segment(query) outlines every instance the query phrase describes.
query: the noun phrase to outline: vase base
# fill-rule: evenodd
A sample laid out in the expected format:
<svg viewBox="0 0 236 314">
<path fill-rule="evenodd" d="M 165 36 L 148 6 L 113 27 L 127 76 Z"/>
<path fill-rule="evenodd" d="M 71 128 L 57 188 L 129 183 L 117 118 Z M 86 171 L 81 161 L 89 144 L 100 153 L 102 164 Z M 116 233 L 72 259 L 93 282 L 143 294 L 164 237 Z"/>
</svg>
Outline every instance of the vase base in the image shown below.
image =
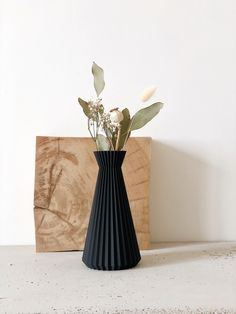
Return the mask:
<svg viewBox="0 0 236 314">
<path fill-rule="evenodd" d="M 133 263 L 121 265 L 94 265 L 87 263 L 86 262 L 86 261 L 82 259 L 83 262 L 88 268 L 96 270 L 109 271 L 123 270 L 133 268 L 140 262 L 141 258 L 141 256 L 138 260 Z"/>
</svg>

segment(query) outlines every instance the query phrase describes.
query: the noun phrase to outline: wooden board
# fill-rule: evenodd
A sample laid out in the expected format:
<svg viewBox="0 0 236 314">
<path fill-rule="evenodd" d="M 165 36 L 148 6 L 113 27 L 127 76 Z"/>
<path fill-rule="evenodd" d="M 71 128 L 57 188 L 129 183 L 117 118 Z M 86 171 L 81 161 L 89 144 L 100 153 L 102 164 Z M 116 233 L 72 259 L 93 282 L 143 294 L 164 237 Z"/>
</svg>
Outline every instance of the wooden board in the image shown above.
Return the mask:
<svg viewBox="0 0 236 314">
<path fill-rule="evenodd" d="M 97 175 L 98 167 L 93 154 L 94 148 L 94 142 L 89 138 L 53 137 L 42 137 L 40 136 L 36 138 L 36 157 L 35 180 L 34 210 L 36 242 L 36 248 L 37 252 L 79 250 L 83 249 Z M 151 146 L 151 138 L 138 137 L 136 138 L 130 138 L 126 147 L 127 153 L 122 167 L 126 184 L 131 209 L 140 249 L 149 249 L 149 192 L 150 170 Z"/>
</svg>

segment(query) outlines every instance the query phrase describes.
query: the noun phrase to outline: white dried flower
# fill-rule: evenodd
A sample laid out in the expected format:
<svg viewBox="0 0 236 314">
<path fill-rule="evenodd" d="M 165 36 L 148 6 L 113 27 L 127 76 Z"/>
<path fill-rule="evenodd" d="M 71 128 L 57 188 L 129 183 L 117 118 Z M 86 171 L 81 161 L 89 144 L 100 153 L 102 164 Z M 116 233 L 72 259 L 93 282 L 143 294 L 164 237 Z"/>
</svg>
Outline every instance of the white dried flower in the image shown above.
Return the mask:
<svg viewBox="0 0 236 314">
<path fill-rule="evenodd" d="M 90 119 L 95 120 L 93 121 L 97 121 L 99 118 L 99 114 L 101 114 L 104 110 L 104 108 L 102 104 L 102 99 L 99 98 L 94 101 L 90 100 L 88 101 L 89 115 Z"/>
<path fill-rule="evenodd" d="M 102 104 L 102 98 L 97 98 L 95 102 L 94 100 L 94 104 L 98 106 L 99 108 Z"/>
<path fill-rule="evenodd" d="M 143 102 L 144 102 L 150 99 L 154 94 L 156 90 L 156 86 L 151 86 L 147 88 L 141 93 L 140 98 Z"/>
<path fill-rule="evenodd" d="M 102 128 L 107 127 L 109 126 L 111 121 L 110 120 L 110 115 L 104 112 L 101 114 L 100 115 L 100 124 Z"/>
<path fill-rule="evenodd" d="M 124 116 L 123 118 L 123 113 L 121 111 L 117 110 L 113 110 L 108 114 L 110 115 L 110 119 L 112 123 L 112 124 L 116 125 L 120 123 L 123 120 Z"/>
</svg>

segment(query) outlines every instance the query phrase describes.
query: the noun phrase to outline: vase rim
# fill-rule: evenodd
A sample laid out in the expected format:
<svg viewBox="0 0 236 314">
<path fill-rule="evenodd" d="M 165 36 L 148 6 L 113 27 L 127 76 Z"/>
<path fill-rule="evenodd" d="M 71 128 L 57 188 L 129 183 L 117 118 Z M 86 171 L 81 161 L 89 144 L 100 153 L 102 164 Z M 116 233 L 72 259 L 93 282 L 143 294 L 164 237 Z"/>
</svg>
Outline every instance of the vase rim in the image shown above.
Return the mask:
<svg viewBox="0 0 236 314">
<path fill-rule="evenodd" d="M 105 151 L 99 151 L 97 150 L 92 152 L 97 153 L 126 153 L 126 150 L 116 151 L 107 151 L 109 150 Z"/>
</svg>

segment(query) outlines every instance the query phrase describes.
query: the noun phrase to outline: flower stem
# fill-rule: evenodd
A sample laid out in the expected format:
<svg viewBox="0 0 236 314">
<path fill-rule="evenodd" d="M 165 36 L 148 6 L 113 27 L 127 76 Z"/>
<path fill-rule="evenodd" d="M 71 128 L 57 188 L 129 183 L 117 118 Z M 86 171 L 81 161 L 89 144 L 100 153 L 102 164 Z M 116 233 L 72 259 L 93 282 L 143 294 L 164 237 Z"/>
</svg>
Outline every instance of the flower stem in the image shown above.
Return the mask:
<svg viewBox="0 0 236 314">
<path fill-rule="evenodd" d="M 93 135 L 90 128 L 90 119 L 88 119 L 88 129 L 91 136 L 94 141 L 96 142 L 96 140 Z"/>
<path fill-rule="evenodd" d="M 115 150 L 111 139 L 108 134 L 106 128 L 104 128 L 104 131 L 108 140 L 109 140 L 110 146 L 113 150 Z"/>
<path fill-rule="evenodd" d="M 118 151 L 119 147 L 119 143 L 121 134 L 121 128 L 119 125 L 118 129 L 118 133 L 117 137 L 115 150 Z"/>
</svg>

